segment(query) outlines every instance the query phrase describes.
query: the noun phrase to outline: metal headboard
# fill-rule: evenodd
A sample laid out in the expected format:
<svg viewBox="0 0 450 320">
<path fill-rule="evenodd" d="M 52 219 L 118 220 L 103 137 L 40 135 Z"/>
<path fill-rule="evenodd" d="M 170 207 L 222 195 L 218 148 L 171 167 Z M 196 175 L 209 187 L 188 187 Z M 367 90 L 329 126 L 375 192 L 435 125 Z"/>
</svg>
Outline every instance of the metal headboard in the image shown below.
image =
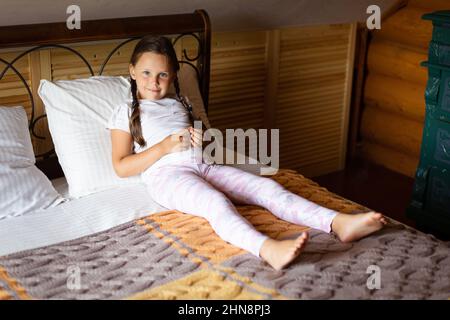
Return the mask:
<svg viewBox="0 0 450 320">
<path fill-rule="evenodd" d="M 211 34 L 210 20 L 205 10 L 197 10 L 192 13 L 171 15 L 139 17 L 82 21 L 82 29 L 68 30 L 66 22 L 12 26 L 0 27 L 0 49 L 28 47 L 9 62 L 0 57 L 0 62 L 5 65 L 4 70 L 0 69 L 0 82 L 8 70 L 12 70 L 18 77 L 27 91 L 31 105 L 31 114 L 29 122 L 30 133 L 37 139 L 44 139 L 46 138 L 35 134 L 36 124 L 47 115 L 43 114 L 37 116 L 35 110 L 35 103 L 32 90 L 23 76 L 14 65 L 19 59 L 34 51 L 51 48 L 59 48 L 70 51 L 81 59 L 88 69 L 91 76 L 95 75 L 91 65 L 80 52 L 64 44 L 119 39 L 127 39 L 120 43 L 109 53 L 99 69 L 98 75 L 102 75 L 105 67 L 116 51 L 126 44 L 147 35 L 177 35 L 173 40 L 174 45 L 183 37 L 191 37 L 197 41 L 197 54 L 194 58 L 189 56 L 184 48 L 180 62 L 194 68 L 198 76 L 200 89 L 206 111 L 208 111 L 210 68 Z M 36 155 L 38 167 L 51 179 L 63 175 L 55 154 L 54 149 Z"/>
</svg>

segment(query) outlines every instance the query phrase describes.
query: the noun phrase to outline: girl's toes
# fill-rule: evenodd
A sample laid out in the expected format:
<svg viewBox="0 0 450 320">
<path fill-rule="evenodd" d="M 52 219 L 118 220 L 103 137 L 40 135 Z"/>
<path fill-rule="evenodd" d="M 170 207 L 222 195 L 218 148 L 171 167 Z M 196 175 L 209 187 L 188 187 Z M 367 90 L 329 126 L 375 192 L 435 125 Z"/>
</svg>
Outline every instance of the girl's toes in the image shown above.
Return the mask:
<svg viewBox="0 0 450 320">
<path fill-rule="evenodd" d="M 305 233 L 301 233 L 303 234 L 296 239 L 296 244 L 300 243 L 303 244 L 307 239 L 307 234 Z"/>
<path fill-rule="evenodd" d="M 377 222 L 381 221 L 382 217 L 383 216 L 379 213 L 376 213 L 372 215 L 371 220 Z"/>
</svg>

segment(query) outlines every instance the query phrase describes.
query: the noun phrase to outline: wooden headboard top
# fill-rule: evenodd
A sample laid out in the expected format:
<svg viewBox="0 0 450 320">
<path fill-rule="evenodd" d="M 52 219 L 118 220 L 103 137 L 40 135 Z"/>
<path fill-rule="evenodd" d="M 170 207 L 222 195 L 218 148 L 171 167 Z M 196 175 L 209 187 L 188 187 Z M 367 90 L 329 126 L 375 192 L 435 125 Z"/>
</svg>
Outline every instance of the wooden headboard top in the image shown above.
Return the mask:
<svg viewBox="0 0 450 320">
<path fill-rule="evenodd" d="M 99 71 L 99 76 L 102 72 L 104 67 L 114 53 L 124 44 L 147 35 L 175 35 L 174 43 L 183 37 L 189 37 L 197 42 L 197 56 L 188 56 L 187 50 L 183 49 L 181 61 L 195 67 L 199 77 L 199 84 L 205 107 L 208 111 L 210 71 L 211 27 L 207 12 L 203 10 L 197 10 L 192 13 L 155 16 L 135 17 L 81 21 L 81 28 L 70 30 L 65 22 L 8 26 L 0 26 L 0 51 L 5 51 L 20 49 L 19 54 L 9 60 L 3 59 L 0 55 L 0 65 L 5 65 L 0 70 L 0 83 L 7 72 L 13 73 L 20 79 L 28 94 L 31 103 L 30 132 L 34 138 L 43 139 L 35 133 L 35 124 L 46 114 L 35 114 L 36 91 L 37 87 L 36 83 L 29 85 L 26 78 L 20 72 L 16 62 L 34 52 L 50 48 L 64 48 L 79 56 L 88 67 L 91 75 L 95 75 L 93 69 L 80 53 L 73 49 L 69 48 L 70 44 L 111 40 L 124 40 L 108 55 Z M 37 166 L 51 179 L 63 175 L 53 149 L 37 156 Z"/>
<path fill-rule="evenodd" d="M 157 34 L 202 33 L 210 33 L 210 25 L 207 13 L 203 10 L 197 10 L 193 13 L 156 16 L 135 17 L 108 19 L 81 21 L 81 29 L 69 30 L 65 22 L 8 26 L 0 27 L 0 48 L 12 47 L 31 46 L 58 43 L 65 43 L 127 38 L 134 37 L 140 37 L 150 34 Z"/>
</svg>

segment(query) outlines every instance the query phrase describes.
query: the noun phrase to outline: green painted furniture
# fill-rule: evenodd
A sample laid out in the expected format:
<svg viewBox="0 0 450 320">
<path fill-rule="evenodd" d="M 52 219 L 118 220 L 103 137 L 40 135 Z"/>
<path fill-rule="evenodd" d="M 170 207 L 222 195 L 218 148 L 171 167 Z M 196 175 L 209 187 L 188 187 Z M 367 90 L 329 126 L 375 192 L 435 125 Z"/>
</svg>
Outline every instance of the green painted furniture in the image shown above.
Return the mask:
<svg viewBox="0 0 450 320">
<path fill-rule="evenodd" d="M 450 11 L 439 11 L 423 15 L 422 19 L 431 20 L 433 24 L 433 31 L 428 53 L 428 60 L 420 65 L 428 67 L 428 80 L 425 95 L 426 109 L 420 159 L 416 173 L 411 202 L 407 210 L 407 216 L 415 220 L 418 228 L 444 238 L 450 238 Z"/>
</svg>

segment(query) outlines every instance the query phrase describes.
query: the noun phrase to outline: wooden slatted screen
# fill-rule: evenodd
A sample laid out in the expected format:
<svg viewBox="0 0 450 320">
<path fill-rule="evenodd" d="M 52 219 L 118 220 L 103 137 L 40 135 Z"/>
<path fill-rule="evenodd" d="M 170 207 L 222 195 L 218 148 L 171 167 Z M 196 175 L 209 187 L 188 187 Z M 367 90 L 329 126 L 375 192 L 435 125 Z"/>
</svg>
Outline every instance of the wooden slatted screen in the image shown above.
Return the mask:
<svg viewBox="0 0 450 320">
<path fill-rule="evenodd" d="M 275 124 L 280 130 L 280 167 L 297 169 L 304 175 L 313 176 L 343 169 L 345 161 L 350 92 L 351 90 L 356 24 L 347 25 L 320 26 L 284 29 L 280 31 L 280 42 L 278 81 L 276 99 L 276 117 Z"/>
<path fill-rule="evenodd" d="M 263 118 L 265 103 L 266 65 L 266 32 L 261 32 L 225 33 L 217 33 L 212 35 L 211 74 L 210 91 L 209 118 L 213 127 L 221 130 L 225 138 L 225 129 L 235 129 L 240 128 L 246 131 L 250 129 L 258 129 L 263 127 Z M 247 140 L 245 146 L 247 155 L 253 154 L 251 150 L 257 150 L 257 143 L 251 144 Z M 234 149 L 237 150 L 237 142 L 236 140 Z M 232 139 L 225 139 L 224 144 Z"/>
<path fill-rule="evenodd" d="M 264 98 L 264 92 L 266 80 L 265 60 L 266 42 L 265 32 L 253 32 L 251 33 L 224 33 L 214 34 L 212 39 L 210 105 L 209 117 L 216 128 L 223 130 L 227 128 L 261 128 L 263 124 Z"/>
</svg>

